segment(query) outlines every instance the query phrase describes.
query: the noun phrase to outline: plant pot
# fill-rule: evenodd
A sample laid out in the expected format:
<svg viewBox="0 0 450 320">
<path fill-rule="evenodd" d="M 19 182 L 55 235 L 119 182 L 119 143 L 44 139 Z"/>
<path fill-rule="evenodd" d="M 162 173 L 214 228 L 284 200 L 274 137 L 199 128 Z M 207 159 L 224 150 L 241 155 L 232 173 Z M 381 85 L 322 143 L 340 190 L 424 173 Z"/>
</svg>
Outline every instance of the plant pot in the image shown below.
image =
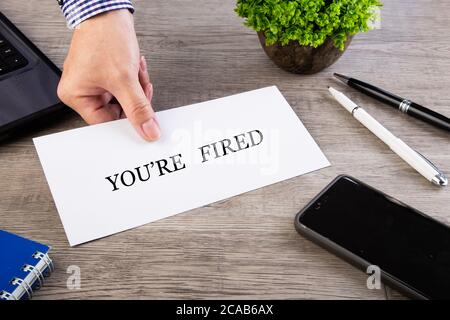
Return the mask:
<svg viewBox="0 0 450 320">
<path fill-rule="evenodd" d="M 330 37 L 320 46 L 316 48 L 309 46 L 302 46 L 296 41 L 292 41 L 288 44 L 284 46 L 278 43 L 273 45 L 267 46 L 265 42 L 266 41 L 264 32 L 259 31 L 258 36 L 261 44 L 268 57 L 280 68 L 289 72 L 300 74 L 314 74 L 330 66 L 340 58 L 351 42 L 353 36 L 348 36 L 347 40 L 345 44 L 345 49 L 342 51 L 334 46 L 333 41 Z"/>
</svg>

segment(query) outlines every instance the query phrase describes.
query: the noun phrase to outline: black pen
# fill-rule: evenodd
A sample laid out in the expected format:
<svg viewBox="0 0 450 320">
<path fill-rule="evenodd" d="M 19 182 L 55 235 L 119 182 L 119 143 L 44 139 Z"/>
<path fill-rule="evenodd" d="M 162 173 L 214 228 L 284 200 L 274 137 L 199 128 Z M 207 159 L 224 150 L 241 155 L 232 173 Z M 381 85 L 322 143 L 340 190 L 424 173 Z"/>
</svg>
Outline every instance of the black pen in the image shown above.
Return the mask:
<svg viewBox="0 0 450 320">
<path fill-rule="evenodd" d="M 334 73 L 334 76 L 351 87 L 380 101 L 399 109 L 400 111 L 418 119 L 448 131 L 450 131 L 450 119 L 445 116 L 411 101 L 400 97 L 396 95 L 377 87 L 359 80 L 336 73 Z"/>
</svg>

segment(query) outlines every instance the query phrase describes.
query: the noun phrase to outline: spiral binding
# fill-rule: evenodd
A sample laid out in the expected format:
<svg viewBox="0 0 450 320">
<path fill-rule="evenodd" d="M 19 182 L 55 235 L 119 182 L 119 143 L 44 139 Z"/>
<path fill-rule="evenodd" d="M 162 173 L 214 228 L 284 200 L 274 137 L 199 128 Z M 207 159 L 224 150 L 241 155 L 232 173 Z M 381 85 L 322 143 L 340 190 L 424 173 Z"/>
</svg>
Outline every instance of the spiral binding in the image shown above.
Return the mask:
<svg viewBox="0 0 450 320">
<path fill-rule="evenodd" d="M 48 255 L 38 251 L 33 254 L 33 256 L 34 258 L 43 260 L 47 267 L 49 271 L 49 273 L 52 273 L 54 270 L 54 266 L 53 262 Z"/>
<path fill-rule="evenodd" d="M 30 299 L 32 298 L 33 290 L 30 284 L 29 284 L 25 281 L 23 279 L 17 278 L 15 278 L 10 282 L 14 285 L 18 285 L 24 289 L 28 297 L 28 299 Z"/>
<path fill-rule="evenodd" d="M 1 291 L 0 294 L 0 299 L 7 300 L 17 300 L 17 298 L 13 295 L 10 293 L 5 291 Z"/>
<path fill-rule="evenodd" d="M 35 278 L 31 284 L 25 279 L 18 278 L 16 277 L 11 280 L 11 284 L 22 288 L 26 294 L 28 299 L 32 298 L 34 290 L 40 289 L 44 284 L 45 277 L 48 277 L 54 270 L 54 266 L 53 262 L 47 254 L 37 251 L 31 256 L 39 261 L 43 261 L 46 267 L 41 270 L 30 264 L 25 264 L 22 268 L 23 271 L 35 274 Z M 5 291 L 0 291 L 0 300 L 18 300 L 22 297 L 17 297 L 12 293 Z M 36 280 L 39 285 L 35 286 Z M 33 287 L 34 285 L 35 287 L 33 291 Z"/>
</svg>

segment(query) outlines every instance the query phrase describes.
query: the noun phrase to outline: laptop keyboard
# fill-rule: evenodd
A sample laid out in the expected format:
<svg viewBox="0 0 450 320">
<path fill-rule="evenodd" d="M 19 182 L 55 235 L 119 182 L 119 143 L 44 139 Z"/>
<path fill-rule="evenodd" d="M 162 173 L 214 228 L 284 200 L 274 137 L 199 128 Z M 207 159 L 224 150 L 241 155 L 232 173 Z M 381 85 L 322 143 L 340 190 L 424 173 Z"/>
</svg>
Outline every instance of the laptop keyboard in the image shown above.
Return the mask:
<svg viewBox="0 0 450 320">
<path fill-rule="evenodd" d="M 4 38 L 0 32 L 0 76 L 12 72 L 25 66 L 29 63 L 24 56 L 19 52 Z"/>
</svg>

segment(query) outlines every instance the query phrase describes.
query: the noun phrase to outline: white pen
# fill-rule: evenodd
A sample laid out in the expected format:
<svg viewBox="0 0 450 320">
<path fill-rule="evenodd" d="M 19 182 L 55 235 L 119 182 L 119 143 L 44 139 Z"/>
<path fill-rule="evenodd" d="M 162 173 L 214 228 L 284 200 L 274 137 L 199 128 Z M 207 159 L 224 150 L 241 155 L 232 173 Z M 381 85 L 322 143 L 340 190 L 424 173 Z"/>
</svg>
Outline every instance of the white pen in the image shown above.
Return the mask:
<svg viewBox="0 0 450 320">
<path fill-rule="evenodd" d="M 387 145 L 389 146 L 391 150 L 417 171 L 429 181 L 438 186 L 446 186 L 448 183 L 448 179 L 438 168 L 422 155 L 411 148 L 404 142 L 395 136 L 363 109 L 353 102 L 347 96 L 331 87 L 328 88 L 333 97 L 362 124 Z"/>
</svg>

